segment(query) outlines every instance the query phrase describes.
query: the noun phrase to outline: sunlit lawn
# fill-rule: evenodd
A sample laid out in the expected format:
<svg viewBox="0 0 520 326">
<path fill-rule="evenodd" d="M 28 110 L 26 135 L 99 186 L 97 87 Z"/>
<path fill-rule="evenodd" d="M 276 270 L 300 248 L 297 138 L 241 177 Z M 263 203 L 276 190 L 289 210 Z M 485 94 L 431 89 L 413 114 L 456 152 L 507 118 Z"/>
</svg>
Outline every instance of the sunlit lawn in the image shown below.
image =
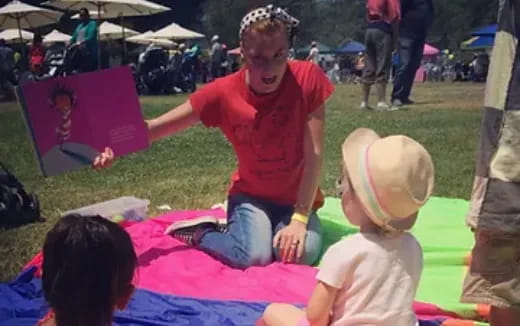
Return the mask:
<svg viewBox="0 0 520 326">
<path fill-rule="evenodd" d="M 40 175 L 23 121 L 16 103 L 0 103 L 0 160 L 7 164 L 29 189 L 38 193 L 47 223 L 27 225 L 13 230 L 0 230 L 0 280 L 6 281 L 14 277 L 31 257 L 40 249 L 45 235 L 59 217 L 61 212 L 125 195 L 151 199 L 150 215 L 160 214 L 156 207 L 168 203 L 173 209 L 204 208 L 225 199 L 229 176 L 234 167 L 235 162 L 232 150 L 218 130 L 212 130 L 196 127 L 180 135 L 159 141 L 150 150 L 121 159 L 112 168 L 102 172 L 96 172 L 87 168 L 80 171 L 56 177 L 44 178 Z M 427 84 L 418 86 L 414 94 L 418 104 L 408 110 L 387 113 L 359 112 L 359 89 L 355 86 L 339 86 L 335 94 L 328 104 L 325 165 L 323 173 L 322 186 L 328 196 L 334 196 L 334 181 L 339 170 L 340 146 L 346 136 L 357 127 L 370 127 L 382 134 L 403 133 L 415 138 L 424 144 L 432 154 L 436 167 L 436 196 L 468 198 L 470 193 L 474 163 L 475 149 L 477 145 L 483 89 L 483 84 Z M 143 111 L 147 117 L 156 116 L 185 100 L 184 96 L 142 98 Z"/>
</svg>

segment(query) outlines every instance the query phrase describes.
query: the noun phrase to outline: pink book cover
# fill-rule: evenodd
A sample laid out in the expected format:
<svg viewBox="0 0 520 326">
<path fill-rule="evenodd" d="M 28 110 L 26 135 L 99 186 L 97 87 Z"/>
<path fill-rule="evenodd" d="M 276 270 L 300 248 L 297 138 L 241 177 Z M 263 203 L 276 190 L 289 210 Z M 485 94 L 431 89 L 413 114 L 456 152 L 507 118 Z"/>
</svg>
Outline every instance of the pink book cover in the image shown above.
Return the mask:
<svg viewBox="0 0 520 326">
<path fill-rule="evenodd" d="M 132 74 L 128 66 L 107 70 L 27 83 L 18 88 L 18 98 L 30 133 L 43 176 L 52 176 L 79 169 L 92 164 L 95 157 L 107 147 L 112 148 L 116 157 L 122 156 L 146 149 L 149 145 L 148 134 L 142 113 Z"/>
</svg>

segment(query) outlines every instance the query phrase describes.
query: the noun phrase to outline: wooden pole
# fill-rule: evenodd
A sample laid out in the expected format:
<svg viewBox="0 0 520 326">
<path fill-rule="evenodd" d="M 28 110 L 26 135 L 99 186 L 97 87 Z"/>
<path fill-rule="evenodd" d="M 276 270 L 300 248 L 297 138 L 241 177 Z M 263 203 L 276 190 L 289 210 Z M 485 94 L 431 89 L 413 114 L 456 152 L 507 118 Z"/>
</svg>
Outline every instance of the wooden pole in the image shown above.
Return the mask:
<svg viewBox="0 0 520 326">
<path fill-rule="evenodd" d="M 98 60 L 98 65 L 97 69 L 100 70 L 101 68 L 101 39 L 100 35 L 101 15 L 101 2 L 97 1 L 99 2 L 96 2 L 98 14 L 98 22 L 97 35 L 98 41 L 97 39 L 98 47 L 98 54 L 97 52 Z"/>
<path fill-rule="evenodd" d="M 22 47 L 22 52 L 21 63 L 19 64 L 23 64 L 23 60 L 27 59 L 26 58 L 26 54 L 25 43 L 23 39 L 21 25 L 20 21 L 21 19 L 21 15 L 17 14 L 16 13 L 16 17 L 19 35 L 20 41 L 20 43 Z"/>
<path fill-rule="evenodd" d="M 120 15 L 120 20 L 122 28 L 122 65 L 126 65 L 126 55 L 127 51 L 126 47 L 126 43 L 125 38 L 126 40 L 125 34 L 124 17 L 122 13 Z"/>
</svg>

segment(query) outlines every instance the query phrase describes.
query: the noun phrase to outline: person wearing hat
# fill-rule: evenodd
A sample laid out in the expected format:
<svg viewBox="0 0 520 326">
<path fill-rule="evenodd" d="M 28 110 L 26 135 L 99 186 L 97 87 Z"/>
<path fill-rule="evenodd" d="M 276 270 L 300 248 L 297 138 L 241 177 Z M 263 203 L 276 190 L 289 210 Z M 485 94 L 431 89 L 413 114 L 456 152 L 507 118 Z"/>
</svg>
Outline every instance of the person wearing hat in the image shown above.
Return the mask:
<svg viewBox="0 0 520 326">
<path fill-rule="evenodd" d="M 215 80 L 193 93 L 185 103 L 157 118 L 147 121 L 151 142 L 182 131 L 201 122 L 206 126 L 220 129 L 232 146 L 237 158 L 237 169 L 233 175 L 228 193 L 227 219 L 224 223 L 212 217 L 206 217 L 174 223 L 164 231 L 177 239 L 202 250 L 230 266 L 243 269 L 252 266 L 264 266 L 276 260 L 288 263 L 314 264 L 320 255 L 322 243 L 321 226 L 317 211 L 325 202 L 319 186 L 323 157 L 325 103 L 334 91 L 334 87 L 318 66 L 306 61 L 288 60 L 288 53 L 299 21 L 280 8 L 269 6 L 253 10 L 243 18 L 238 34 L 245 65 L 237 72 Z M 94 168 L 107 167 L 113 160 L 113 153 L 108 149 L 94 161 Z"/>
<path fill-rule="evenodd" d="M 305 311 L 286 304 L 271 304 L 265 311 L 262 320 L 257 324 L 273 326 L 343 325 L 412 326 L 417 325 L 413 304 L 423 267 L 422 248 L 410 231 L 416 221 L 420 209 L 430 198 L 434 184 L 434 166 L 430 155 L 422 145 L 407 136 L 397 135 L 382 138 L 371 129 L 359 128 L 349 135 L 342 146 L 343 162 L 342 167 L 343 175 L 338 185 L 343 211 L 350 223 L 360 227 L 360 232 L 343 239 L 329 248 L 325 254 L 317 278 L 318 282 Z"/>
<path fill-rule="evenodd" d="M 222 44 L 220 43 L 220 39 L 218 35 L 214 35 L 211 40 L 210 61 L 212 78 L 215 79 L 223 76 L 222 73 L 222 64 L 225 59 L 225 51 Z"/>
<path fill-rule="evenodd" d="M 319 65 L 319 49 L 316 41 L 312 41 L 310 49 L 309 54 L 306 60 L 309 61 L 313 62 L 314 64 Z"/>
</svg>

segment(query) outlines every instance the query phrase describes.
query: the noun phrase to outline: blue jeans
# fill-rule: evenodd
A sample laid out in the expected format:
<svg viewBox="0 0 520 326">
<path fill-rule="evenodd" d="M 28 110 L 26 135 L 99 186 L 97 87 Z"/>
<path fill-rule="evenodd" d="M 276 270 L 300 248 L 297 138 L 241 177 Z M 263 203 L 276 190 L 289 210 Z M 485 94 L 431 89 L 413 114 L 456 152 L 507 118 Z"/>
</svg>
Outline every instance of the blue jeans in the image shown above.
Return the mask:
<svg viewBox="0 0 520 326">
<path fill-rule="evenodd" d="M 399 66 L 394 81 L 394 86 L 392 96 L 392 100 L 399 100 L 404 101 L 408 100 L 410 95 L 415 78 L 416 73 L 421 64 L 425 43 L 425 39 L 421 38 L 417 39 L 406 37 L 401 34 L 399 41 L 400 48 L 399 51 Z"/>
<path fill-rule="evenodd" d="M 273 258 L 280 260 L 279 252 L 273 248 L 273 236 L 281 229 L 289 224 L 293 211 L 292 207 L 277 204 L 263 200 L 256 199 L 245 195 L 234 195 L 229 198 L 228 205 L 228 231 L 224 233 L 209 231 L 200 238 L 198 247 L 202 250 L 230 266 L 243 269 L 252 266 L 263 266 L 272 262 Z M 322 242 L 321 224 L 316 213 L 312 213 L 309 219 L 308 229 L 306 237 L 304 254 L 300 262 L 309 266 L 316 262 L 321 252 Z"/>
</svg>

